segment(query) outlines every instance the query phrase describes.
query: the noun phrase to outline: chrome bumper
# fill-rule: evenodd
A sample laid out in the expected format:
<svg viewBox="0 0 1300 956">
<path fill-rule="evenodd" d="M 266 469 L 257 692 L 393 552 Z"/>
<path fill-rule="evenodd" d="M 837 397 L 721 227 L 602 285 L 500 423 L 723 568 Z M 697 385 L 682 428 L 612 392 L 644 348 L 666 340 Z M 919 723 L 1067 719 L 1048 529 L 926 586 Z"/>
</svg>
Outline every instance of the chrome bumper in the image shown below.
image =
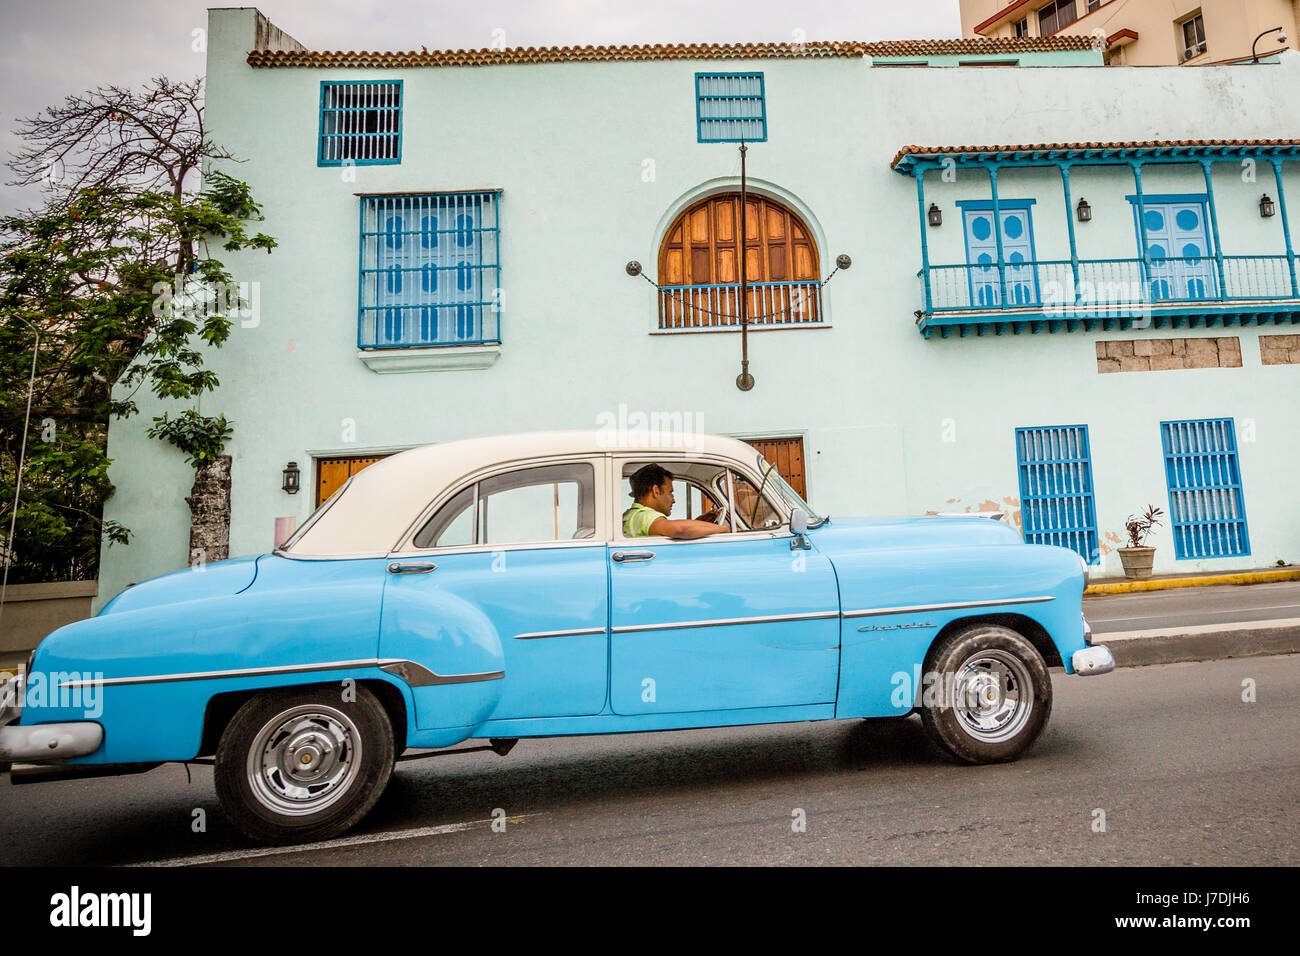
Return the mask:
<svg viewBox="0 0 1300 956">
<path fill-rule="evenodd" d="M 1088 676 L 1104 674 L 1113 671 L 1115 667 L 1115 661 L 1109 649 L 1104 645 L 1092 645 L 1079 650 L 1072 655 L 1071 662 L 1075 673 L 1080 676 Z"/>
<path fill-rule="evenodd" d="M 93 753 L 103 744 L 104 732 L 100 724 L 88 721 L 0 727 L 0 763 L 23 762 L 43 762 L 86 756 Z"/>
<path fill-rule="evenodd" d="M 100 724 L 90 721 L 21 725 L 15 723 L 22 715 L 24 699 L 24 674 L 0 676 L 0 766 L 16 762 L 49 762 L 90 755 L 102 745 L 105 732 Z"/>
</svg>

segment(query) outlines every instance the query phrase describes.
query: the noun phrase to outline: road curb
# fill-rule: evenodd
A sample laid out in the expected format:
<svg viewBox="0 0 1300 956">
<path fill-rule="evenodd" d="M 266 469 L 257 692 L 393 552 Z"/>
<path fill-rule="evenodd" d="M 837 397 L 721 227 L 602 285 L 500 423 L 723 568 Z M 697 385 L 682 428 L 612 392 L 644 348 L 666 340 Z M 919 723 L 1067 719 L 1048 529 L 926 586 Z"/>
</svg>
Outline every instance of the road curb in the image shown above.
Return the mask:
<svg viewBox="0 0 1300 956">
<path fill-rule="evenodd" d="M 1289 568 L 1278 570 L 1228 573 L 1176 578 L 1130 580 L 1086 585 L 1084 596 L 1116 594 L 1193 587 L 1202 587 L 1220 585 L 1245 585 L 1295 580 L 1300 580 L 1300 568 Z"/>
<path fill-rule="evenodd" d="M 1094 640 L 1110 649 L 1118 667 L 1132 667 L 1181 662 L 1216 660 L 1300 653 L 1300 618 L 1222 625 L 1206 625 L 1187 628 L 1095 634 Z"/>
</svg>

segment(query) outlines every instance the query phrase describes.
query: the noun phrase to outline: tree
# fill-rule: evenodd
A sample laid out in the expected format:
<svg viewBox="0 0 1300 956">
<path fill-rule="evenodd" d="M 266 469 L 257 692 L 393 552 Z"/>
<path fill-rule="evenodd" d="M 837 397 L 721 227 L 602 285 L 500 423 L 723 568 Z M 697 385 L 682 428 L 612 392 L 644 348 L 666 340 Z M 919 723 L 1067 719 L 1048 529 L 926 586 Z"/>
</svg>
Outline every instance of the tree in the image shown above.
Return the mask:
<svg viewBox="0 0 1300 956">
<path fill-rule="evenodd" d="M 174 82 L 158 76 L 139 92 L 111 86 L 72 96 L 18 126 L 25 145 L 10 163 L 20 185 L 44 184 L 43 206 L 0 219 L 0 501 L 7 535 L 24 435 L 27 454 L 18 509 L 13 581 L 84 577 L 94 572 L 101 536 L 111 544 L 129 541 L 130 529 L 101 519 L 103 502 L 111 493 L 106 444 L 108 420 L 137 413 L 135 398 L 143 387 L 162 399 L 191 402 L 219 385 L 216 374 L 205 366 L 205 350 L 225 343 L 235 314 L 248 304 L 215 252 L 274 247 L 274 239 L 247 227 L 262 215 L 246 184 L 209 166 L 234 157 L 208 140 L 203 127 L 202 81 Z M 230 428 L 223 416 L 204 416 L 191 407 L 176 417 L 156 416 L 149 434 L 177 446 L 197 470 L 192 509 L 207 470 L 220 469 Z M 31 424 L 24 432 L 30 378 Z M 213 560 L 223 549 L 199 543 Z"/>
</svg>

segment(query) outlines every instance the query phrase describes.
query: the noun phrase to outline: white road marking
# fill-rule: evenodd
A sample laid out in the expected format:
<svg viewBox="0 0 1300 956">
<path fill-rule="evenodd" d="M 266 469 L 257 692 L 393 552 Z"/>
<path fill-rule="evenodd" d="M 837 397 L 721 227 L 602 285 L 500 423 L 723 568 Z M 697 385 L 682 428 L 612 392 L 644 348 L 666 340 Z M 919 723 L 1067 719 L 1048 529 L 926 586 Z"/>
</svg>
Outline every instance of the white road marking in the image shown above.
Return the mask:
<svg viewBox="0 0 1300 956">
<path fill-rule="evenodd" d="M 1300 617 L 1287 619 L 1269 619 L 1257 621 L 1234 622 L 1223 624 L 1211 624 L 1147 630 L 1102 632 L 1095 632 L 1095 637 L 1102 643 L 1157 637 L 1214 634 L 1229 632 L 1239 632 L 1280 628 L 1300 628 Z"/>
<path fill-rule="evenodd" d="M 131 864 L 126 867 L 159 867 L 200 865 L 269 856 L 388 842 L 461 832 L 491 825 L 494 819 L 485 819 L 444 825 L 345 837 L 316 843 L 226 851 L 216 853 Z M 542 815 L 537 813 L 504 818 L 508 825 Z"/>
<path fill-rule="evenodd" d="M 1300 605 L 1280 605 L 1248 607 L 1220 610 L 1195 610 L 1183 612 L 1186 616 L 1215 615 L 1228 615 L 1278 609 L 1295 610 L 1300 609 Z M 1129 622 L 1152 620 L 1164 620 L 1171 616 L 1167 613 L 1132 617 L 1106 619 L 1090 622 L 1094 624 L 1119 624 Z"/>
</svg>

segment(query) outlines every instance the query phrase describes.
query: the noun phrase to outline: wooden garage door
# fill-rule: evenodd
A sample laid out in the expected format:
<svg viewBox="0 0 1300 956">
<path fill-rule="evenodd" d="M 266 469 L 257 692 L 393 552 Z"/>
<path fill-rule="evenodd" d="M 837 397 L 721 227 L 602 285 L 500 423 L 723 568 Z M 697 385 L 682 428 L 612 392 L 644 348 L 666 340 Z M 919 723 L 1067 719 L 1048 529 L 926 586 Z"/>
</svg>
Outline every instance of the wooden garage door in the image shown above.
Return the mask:
<svg viewBox="0 0 1300 956">
<path fill-rule="evenodd" d="M 326 500 L 353 475 L 374 463 L 383 459 L 386 455 L 379 456 L 317 459 L 316 507 Z"/>
<path fill-rule="evenodd" d="M 746 439 L 748 443 L 761 453 L 767 461 L 776 466 L 778 472 L 800 496 L 807 500 L 803 444 L 801 437 L 782 437 L 784 438 Z"/>
</svg>

